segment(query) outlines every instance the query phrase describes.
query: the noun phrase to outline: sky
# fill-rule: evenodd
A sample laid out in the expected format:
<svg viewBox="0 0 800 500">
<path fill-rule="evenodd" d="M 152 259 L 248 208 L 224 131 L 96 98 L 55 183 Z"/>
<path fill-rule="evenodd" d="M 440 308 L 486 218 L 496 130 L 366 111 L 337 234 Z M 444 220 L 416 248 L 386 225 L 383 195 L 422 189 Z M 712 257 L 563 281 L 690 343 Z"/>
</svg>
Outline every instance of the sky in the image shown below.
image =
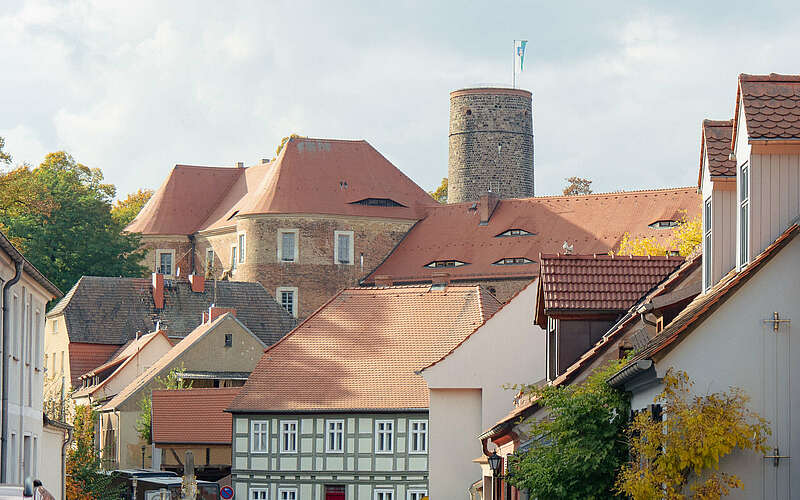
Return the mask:
<svg viewBox="0 0 800 500">
<path fill-rule="evenodd" d="M 365 139 L 427 191 L 434 189 L 447 174 L 449 91 L 465 87 L 512 84 L 513 39 L 528 39 L 525 70 L 517 79 L 518 86 L 533 91 L 536 195 L 558 194 L 570 175 L 592 179 L 595 192 L 696 185 L 701 121 L 732 118 L 738 73 L 799 73 L 800 7 L 792 2 L 636 2 L 372 1 L 83 1 L 3 0 L 0 16 L 0 134 L 16 163 L 39 164 L 46 153 L 66 149 L 79 163 L 103 169 L 106 180 L 115 184 L 120 197 L 139 188 L 158 188 L 174 164 L 233 166 L 240 160 L 249 165 L 272 157 L 281 138 L 291 133 L 318 138 Z"/>
</svg>

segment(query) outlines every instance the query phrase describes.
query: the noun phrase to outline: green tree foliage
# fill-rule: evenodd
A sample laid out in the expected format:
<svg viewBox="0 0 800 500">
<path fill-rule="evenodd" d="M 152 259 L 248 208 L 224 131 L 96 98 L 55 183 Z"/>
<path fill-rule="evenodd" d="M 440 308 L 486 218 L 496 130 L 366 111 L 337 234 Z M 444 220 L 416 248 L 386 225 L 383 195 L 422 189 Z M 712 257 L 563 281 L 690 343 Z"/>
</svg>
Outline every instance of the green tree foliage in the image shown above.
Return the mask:
<svg viewBox="0 0 800 500">
<path fill-rule="evenodd" d="M 439 187 L 434 191 L 429 193 L 436 201 L 442 204 L 446 204 L 448 196 L 448 178 L 444 177 Z"/>
<path fill-rule="evenodd" d="M 564 499 L 606 499 L 615 497 L 613 490 L 616 473 L 628 456 L 624 433 L 629 409 L 629 400 L 626 393 L 614 389 L 606 384 L 605 380 L 623 366 L 621 361 L 610 363 L 593 374 L 582 385 L 529 387 L 524 390 L 543 407 L 548 416 L 532 424 L 529 434 L 536 438 L 529 450 L 510 456 L 508 481 L 520 490 L 527 490 L 531 498 Z"/>
<path fill-rule="evenodd" d="M 117 500 L 122 492 L 122 488 L 114 487 L 110 476 L 101 472 L 101 458 L 94 445 L 94 424 L 98 415 L 88 406 L 76 406 L 74 422 L 74 442 L 67 452 L 65 468 L 66 476 L 66 500 Z"/>
<path fill-rule="evenodd" d="M 138 214 L 142 208 L 153 195 L 153 190 L 149 189 L 138 189 L 135 193 L 131 193 L 123 200 L 118 200 L 111 209 L 111 213 L 114 220 L 120 224 L 123 228 L 129 224 Z"/>
<path fill-rule="evenodd" d="M 568 184 L 563 190 L 563 195 L 567 196 L 578 195 L 585 195 L 590 194 L 593 192 L 591 188 L 592 181 L 591 180 L 573 176 L 565 179 Z"/>
<path fill-rule="evenodd" d="M 664 379 L 664 391 L 654 399 L 662 405 L 665 418 L 658 422 L 645 413 L 637 415 L 628 431 L 631 459 L 620 472 L 617 484 L 617 490 L 635 500 L 663 499 L 674 500 L 694 499 L 713 500 L 728 495 L 731 489 L 743 487 L 741 480 L 734 475 L 718 471 L 720 459 L 739 449 L 766 452 L 766 440 L 771 431 L 766 421 L 747 407 L 749 399 L 741 389 L 733 388 L 726 392 L 698 396 L 692 395 L 692 383 L 686 373 L 669 371 Z"/>
<path fill-rule="evenodd" d="M 66 152 L 49 153 L 42 164 L 33 169 L 26 165 L 0 173 L 0 228 L 20 249 L 33 264 L 59 288 L 66 292 L 82 275 L 111 276 L 140 276 L 145 270 L 140 263 L 143 257 L 139 234 L 122 234 L 123 225 L 111 215 L 111 201 L 115 194 L 115 186 L 103 182 L 102 172 L 98 169 L 91 169 L 78 163 Z"/>
<path fill-rule="evenodd" d="M 4 151 L 5 143 L 5 139 L 2 137 L 0 137 L 0 163 L 10 164 L 12 160 L 12 159 L 11 155 Z"/>
<path fill-rule="evenodd" d="M 152 391 L 149 391 L 139 402 L 139 413 L 136 424 L 136 429 L 141 439 L 149 443 L 152 443 L 152 429 L 151 425 L 152 409 Z M 173 390 L 184 389 L 188 389 L 192 387 L 192 381 L 187 382 L 181 376 L 185 372 L 185 368 L 182 363 L 181 366 L 171 369 L 165 377 L 156 377 L 156 387 L 159 389 Z"/>
</svg>

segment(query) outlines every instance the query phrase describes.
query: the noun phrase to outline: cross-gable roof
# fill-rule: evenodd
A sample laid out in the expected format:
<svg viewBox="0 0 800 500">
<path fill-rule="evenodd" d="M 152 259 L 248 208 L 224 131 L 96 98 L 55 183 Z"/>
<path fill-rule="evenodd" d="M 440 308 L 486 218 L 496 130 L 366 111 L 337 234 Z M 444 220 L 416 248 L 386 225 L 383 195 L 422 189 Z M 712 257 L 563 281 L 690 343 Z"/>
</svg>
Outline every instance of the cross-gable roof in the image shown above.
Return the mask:
<svg viewBox="0 0 800 500">
<path fill-rule="evenodd" d="M 570 196 L 563 196 L 500 200 L 486 224 L 481 226 L 478 204 L 466 203 L 443 205 L 428 210 L 426 216 L 415 225 L 384 261 L 363 280 L 367 284 L 373 284 L 378 276 L 390 276 L 394 283 L 410 283 L 431 280 L 434 273 L 445 272 L 453 279 L 511 278 L 535 278 L 539 273 L 538 254 L 560 252 L 565 241 L 574 247 L 574 253 L 604 253 L 616 249 L 626 232 L 633 238 L 645 237 L 666 243 L 672 236 L 672 230 L 649 227 L 654 221 L 679 220 L 685 215 L 691 218 L 700 213 L 700 198 L 696 188 L 682 188 Z M 425 266 L 436 261 L 458 261 L 466 263 L 457 267 L 435 268 Z M 498 264 L 504 258 L 528 258 L 532 263 Z M 506 237 L 505 232 L 517 229 L 531 234 Z"/>
<path fill-rule="evenodd" d="M 51 317 L 63 314 L 70 342 L 120 345 L 134 338 L 137 332 L 154 332 L 157 323 L 172 337 L 184 337 L 202 322 L 202 313 L 214 304 L 219 307 L 235 309 L 237 317 L 265 344 L 271 345 L 294 327 L 296 322 L 259 283 L 227 281 L 205 281 L 204 292 L 193 292 L 188 280 L 168 280 L 164 290 L 164 309 L 157 309 L 153 300 L 151 280 L 140 278 L 125 278 L 84 276 L 46 316 Z"/>
<path fill-rule="evenodd" d="M 279 342 L 267 350 L 244 387 L 229 408 L 235 412 L 267 412 L 420 409 L 428 409 L 428 390 L 424 379 L 415 372 L 443 356 L 500 307 L 500 303 L 481 286 L 449 286 L 441 290 L 425 286 L 370 288 L 354 288 L 342 290 Z"/>
<path fill-rule="evenodd" d="M 429 195 L 365 141 L 300 138 L 293 137 L 285 145 L 276 161 L 243 168 L 225 168 L 178 165 L 126 230 L 146 234 L 188 234 L 232 225 L 231 219 L 238 215 L 271 214 L 331 214 L 416 220 L 422 216 L 422 209 L 437 204 Z M 392 200 L 382 206 L 365 200 Z"/>
</svg>

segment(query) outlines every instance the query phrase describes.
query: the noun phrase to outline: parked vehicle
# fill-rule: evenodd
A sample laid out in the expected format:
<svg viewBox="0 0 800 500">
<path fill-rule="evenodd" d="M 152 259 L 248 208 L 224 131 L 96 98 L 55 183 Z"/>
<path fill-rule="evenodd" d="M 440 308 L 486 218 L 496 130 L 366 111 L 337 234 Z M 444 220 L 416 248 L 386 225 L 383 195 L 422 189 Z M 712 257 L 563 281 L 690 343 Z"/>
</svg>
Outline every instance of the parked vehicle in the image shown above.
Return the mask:
<svg viewBox="0 0 800 500">
<path fill-rule="evenodd" d="M 126 470 L 118 470 L 111 473 L 115 485 L 123 485 L 126 489 L 121 498 L 128 500 L 161 500 L 161 490 L 166 490 L 168 500 L 180 500 L 181 487 L 183 478 L 170 471 L 157 471 L 141 469 L 130 469 Z M 198 481 L 198 489 L 197 500 L 219 500 L 220 487 L 217 483 L 205 481 Z"/>
</svg>

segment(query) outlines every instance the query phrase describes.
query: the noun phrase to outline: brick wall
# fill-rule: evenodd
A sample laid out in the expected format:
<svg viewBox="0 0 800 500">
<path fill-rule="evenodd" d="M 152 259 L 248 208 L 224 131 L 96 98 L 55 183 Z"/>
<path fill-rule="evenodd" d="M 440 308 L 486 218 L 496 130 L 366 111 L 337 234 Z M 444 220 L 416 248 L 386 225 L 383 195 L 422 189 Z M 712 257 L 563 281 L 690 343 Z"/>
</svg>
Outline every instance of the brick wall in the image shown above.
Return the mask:
<svg viewBox="0 0 800 500">
<path fill-rule="evenodd" d="M 517 89 L 468 89 L 451 93 L 450 102 L 449 156 L 448 169 L 448 204 L 475 200 L 489 188 L 501 198 L 530 197 L 534 195 L 534 144 L 532 126 L 532 101 L 530 92 Z M 498 155 L 498 144 L 501 149 Z"/>
<path fill-rule="evenodd" d="M 155 272 L 158 264 L 157 257 L 157 250 L 174 250 L 175 256 L 173 274 L 180 267 L 182 278 L 190 274 L 191 264 L 191 244 L 187 236 L 174 235 L 176 236 L 143 236 L 142 240 L 143 246 L 146 250 L 145 258 L 143 264 L 147 269 L 144 277 L 149 277 L 151 272 Z"/>
</svg>

